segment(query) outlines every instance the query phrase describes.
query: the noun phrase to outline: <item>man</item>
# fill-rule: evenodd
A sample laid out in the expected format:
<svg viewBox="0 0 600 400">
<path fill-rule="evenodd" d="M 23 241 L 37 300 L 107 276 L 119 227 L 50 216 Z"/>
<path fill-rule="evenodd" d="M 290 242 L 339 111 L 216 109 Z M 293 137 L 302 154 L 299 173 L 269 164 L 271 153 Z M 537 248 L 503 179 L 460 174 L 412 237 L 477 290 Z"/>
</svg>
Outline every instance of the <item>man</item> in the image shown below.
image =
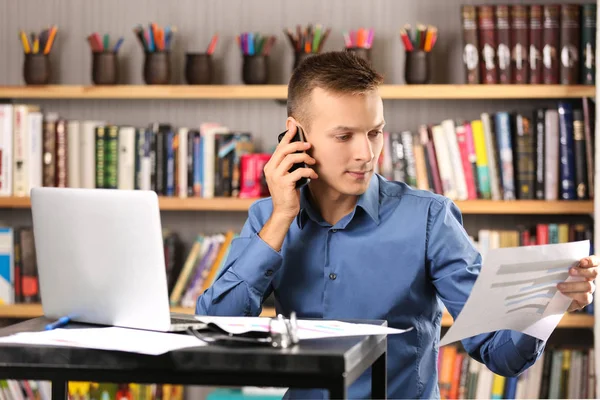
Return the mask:
<svg viewBox="0 0 600 400">
<path fill-rule="evenodd" d="M 347 319 L 385 319 L 392 328 L 415 328 L 405 334 L 388 336 L 388 397 L 393 398 L 439 398 L 437 367 L 438 345 L 442 310 L 438 298 L 455 318 L 462 310 L 480 270 L 481 258 L 462 226 L 462 217 L 457 207 L 448 198 L 426 191 L 416 190 L 401 182 L 389 182 L 373 172 L 382 149 L 384 121 L 382 100 L 377 90 L 383 79 L 366 62 L 348 52 L 332 52 L 313 56 L 296 69 L 289 83 L 287 133 L 264 168 L 266 178 L 272 197 L 254 202 L 239 238 L 233 244 L 225 268 L 213 285 L 198 298 L 196 313 L 203 315 L 257 316 L 261 313 L 261 302 L 273 292 L 280 312 L 287 315 L 293 310 L 302 318 Z M 498 374 L 512 377 L 534 364 L 544 348 L 544 343 L 530 336 L 512 331 L 499 331 L 470 338 L 462 343 L 471 356 Z M 595 256 L 583 260 L 573 271 L 588 281 L 566 284 L 561 290 L 573 299 L 572 310 L 584 307 L 592 301 L 597 262 Z M 349 398 L 366 398 L 370 396 L 370 375 L 367 371 L 349 389 Z M 301 398 L 327 396 L 326 392 L 297 390 L 287 393 Z M 308 143 L 289 142 L 296 132 L 296 126 L 302 126 Z M 296 191 L 295 182 L 302 177 L 311 178 L 309 185 Z M 304 162 L 308 167 L 288 173 L 292 164 Z"/>
</svg>

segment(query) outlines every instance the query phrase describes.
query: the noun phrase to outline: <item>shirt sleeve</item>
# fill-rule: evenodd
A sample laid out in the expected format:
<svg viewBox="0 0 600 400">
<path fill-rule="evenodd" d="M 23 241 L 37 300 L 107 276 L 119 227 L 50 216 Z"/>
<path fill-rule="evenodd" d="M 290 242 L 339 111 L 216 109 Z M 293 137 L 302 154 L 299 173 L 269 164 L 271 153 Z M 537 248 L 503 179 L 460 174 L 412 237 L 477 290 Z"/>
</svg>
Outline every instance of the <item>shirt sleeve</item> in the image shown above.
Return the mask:
<svg viewBox="0 0 600 400">
<path fill-rule="evenodd" d="M 282 255 L 269 246 L 258 234 L 262 226 L 259 222 L 255 212 L 256 208 L 251 207 L 246 221 L 239 236 L 233 240 L 225 265 L 214 282 L 197 300 L 195 314 L 200 315 L 229 316 L 257 316 L 261 313 L 263 299 L 269 295 L 272 290 L 271 283 L 274 276 L 281 266 L 282 262 Z"/>
<path fill-rule="evenodd" d="M 430 274 L 438 296 L 454 319 L 458 316 L 468 298 L 481 269 L 481 257 L 462 225 L 462 216 L 457 206 L 451 201 L 445 198 L 440 202 L 433 202 L 430 211 L 427 230 L 427 261 Z M 513 330 L 501 330 L 494 332 L 482 334 L 462 340 L 462 344 L 471 357 L 484 364 L 492 371 L 500 375 L 509 377 L 518 375 L 535 363 L 545 347 L 545 342 L 531 336 Z"/>
</svg>

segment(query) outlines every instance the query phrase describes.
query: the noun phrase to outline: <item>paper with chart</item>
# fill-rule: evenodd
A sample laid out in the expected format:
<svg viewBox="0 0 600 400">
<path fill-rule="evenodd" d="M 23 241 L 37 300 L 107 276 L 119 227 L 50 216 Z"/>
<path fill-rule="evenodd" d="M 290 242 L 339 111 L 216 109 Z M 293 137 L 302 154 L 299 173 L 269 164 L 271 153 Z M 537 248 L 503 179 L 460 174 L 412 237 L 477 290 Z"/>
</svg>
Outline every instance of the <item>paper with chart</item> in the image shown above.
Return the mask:
<svg viewBox="0 0 600 400">
<path fill-rule="evenodd" d="M 569 276 L 568 269 L 577 264 L 580 259 L 589 255 L 590 247 L 589 240 L 575 242 L 557 244 L 495 249 L 489 250 L 485 256 L 481 272 L 463 309 L 440 342 L 441 346 L 479 334 L 505 329 L 509 329 L 522 332 L 546 341 L 570 305 L 571 299 L 558 291 L 555 284 L 568 280 L 582 280 Z"/>
<path fill-rule="evenodd" d="M 0 338 L 0 343 L 62 346 L 131 352 L 143 354 L 156 355 L 179 349 L 202 346 L 207 344 L 190 335 L 114 327 L 102 327 L 100 328 L 62 328 L 48 331 L 30 332 L 23 332 Z"/>
<path fill-rule="evenodd" d="M 400 334 L 410 330 L 413 328 L 403 329 L 399 329 L 370 324 L 350 323 L 333 320 L 317 320 L 299 319 L 297 322 L 297 335 L 300 340 L 353 336 L 393 334 Z M 228 317 L 198 316 L 195 318 L 202 322 L 209 323 L 214 323 L 223 329 L 231 333 L 237 334 L 253 331 L 269 332 L 269 318 L 261 317 Z M 284 328 L 281 324 L 277 323 L 277 319 L 273 319 L 271 327 L 271 332 L 282 332 Z"/>
</svg>

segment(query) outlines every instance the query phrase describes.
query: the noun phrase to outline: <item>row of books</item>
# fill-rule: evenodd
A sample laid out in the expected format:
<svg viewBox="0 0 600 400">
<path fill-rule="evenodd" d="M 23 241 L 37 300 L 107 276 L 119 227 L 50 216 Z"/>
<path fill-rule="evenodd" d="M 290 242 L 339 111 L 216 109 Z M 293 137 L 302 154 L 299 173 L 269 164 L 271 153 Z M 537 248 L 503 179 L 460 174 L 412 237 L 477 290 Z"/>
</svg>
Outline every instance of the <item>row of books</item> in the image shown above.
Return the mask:
<svg viewBox="0 0 600 400">
<path fill-rule="evenodd" d="M 167 196 L 211 198 L 217 196 L 259 197 L 269 195 L 262 174 L 262 168 L 271 155 L 255 153 L 252 135 L 248 132 L 235 132 L 217 123 L 202 123 L 199 128 L 175 127 L 166 123 L 152 123 L 146 127 L 120 126 L 103 121 L 80 120 L 68 120 L 53 112 L 43 112 L 39 106 L 26 104 L 0 104 L 0 196 L 29 196 L 31 188 L 42 186 L 56 187 L 153 190 L 160 195 Z"/>
<path fill-rule="evenodd" d="M 130 400 L 183 400 L 184 396 L 184 385 L 162 384 L 143 384 L 135 383 L 123 384 L 90 382 L 68 382 L 68 392 L 69 400 L 100 400 L 107 399 Z"/>
<path fill-rule="evenodd" d="M 596 2 L 587 4 L 537 4 L 463 5 L 461 10 L 463 37 L 463 64 L 466 82 L 470 84 L 559 84 L 595 84 L 596 10 Z"/>
<path fill-rule="evenodd" d="M 581 102 L 558 101 L 556 108 L 536 109 L 533 113 L 500 111 L 493 113 L 481 113 L 480 118 L 472 120 L 446 119 L 439 123 L 421 124 L 416 133 L 410 130 L 400 132 L 384 133 L 384 149 L 378 164 L 378 172 L 390 180 L 403 181 L 419 189 L 430 190 L 454 200 L 481 199 L 503 200 L 526 199 L 553 200 L 580 200 L 592 198 L 594 193 L 593 171 L 594 165 L 593 117 L 589 100 L 584 98 Z"/>
<path fill-rule="evenodd" d="M 595 348 L 546 348 L 534 365 L 517 377 L 503 377 L 491 371 L 484 365 L 474 360 L 467 354 L 456 346 L 445 346 L 440 348 L 438 359 L 438 379 L 441 399 L 578 399 L 595 398 Z"/>
</svg>

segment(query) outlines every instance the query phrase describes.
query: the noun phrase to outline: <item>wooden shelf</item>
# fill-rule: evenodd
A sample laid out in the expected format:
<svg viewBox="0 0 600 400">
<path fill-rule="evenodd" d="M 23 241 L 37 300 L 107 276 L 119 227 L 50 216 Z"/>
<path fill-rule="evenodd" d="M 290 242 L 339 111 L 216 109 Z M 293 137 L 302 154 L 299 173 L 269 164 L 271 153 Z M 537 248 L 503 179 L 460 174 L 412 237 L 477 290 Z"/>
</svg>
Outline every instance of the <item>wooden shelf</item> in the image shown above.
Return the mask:
<svg viewBox="0 0 600 400">
<path fill-rule="evenodd" d="M 0 86 L 0 98 L 24 99 L 187 99 L 287 99 L 287 85 L 126 85 L 102 86 L 68 85 L 42 85 L 40 86 Z M 437 84 L 435 85 L 382 85 L 381 94 L 384 99 L 528 99 L 542 98 L 546 99 L 595 97 L 595 85 L 487 85 Z"/>
<path fill-rule="evenodd" d="M 41 304 L 14 304 L 12 305 L 0 305 L 0 318 L 22 319 L 35 318 L 43 315 Z M 181 307 L 171 307 L 171 311 L 180 313 L 193 314 L 194 310 L 193 308 Z M 264 308 L 261 316 L 266 316 L 270 317 L 275 316 L 275 308 Z"/>
<path fill-rule="evenodd" d="M 35 318 L 43 315 L 41 304 L 15 304 L 13 305 L 0 305 L 0 318 L 22 319 Z M 576 314 L 566 313 L 563 317 L 558 326 L 561 328 L 593 328 L 594 324 L 594 319 L 593 315 L 583 314 Z M 442 327 L 448 327 L 453 323 L 453 318 L 445 311 L 442 318 Z M 180 313 L 193 314 L 194 308 L 178 307 L 171 307 L 171 311 Z M 264 308 L 260 316 L 267 317 L 275 317 L 275 308 Z"/>
<path fill-rule="evenodd" d="M 555 214 L 562 215 L 593 214 L 593 200 L 585 201 L 553 201 L 531 200 L 498 201 L 490 200 L 455 201 L 463 214 L 537 214 L 544 215 Z M 247 211 L 252 203 L 258 199 L 222 198 L 214 198 L 210 199 L 194 198 L 159 197 L 159 206 L 162 211 Z M 30 200 L 26 197 L 0 197 L 0 208 L 30 208 Z"/>
</svg>

